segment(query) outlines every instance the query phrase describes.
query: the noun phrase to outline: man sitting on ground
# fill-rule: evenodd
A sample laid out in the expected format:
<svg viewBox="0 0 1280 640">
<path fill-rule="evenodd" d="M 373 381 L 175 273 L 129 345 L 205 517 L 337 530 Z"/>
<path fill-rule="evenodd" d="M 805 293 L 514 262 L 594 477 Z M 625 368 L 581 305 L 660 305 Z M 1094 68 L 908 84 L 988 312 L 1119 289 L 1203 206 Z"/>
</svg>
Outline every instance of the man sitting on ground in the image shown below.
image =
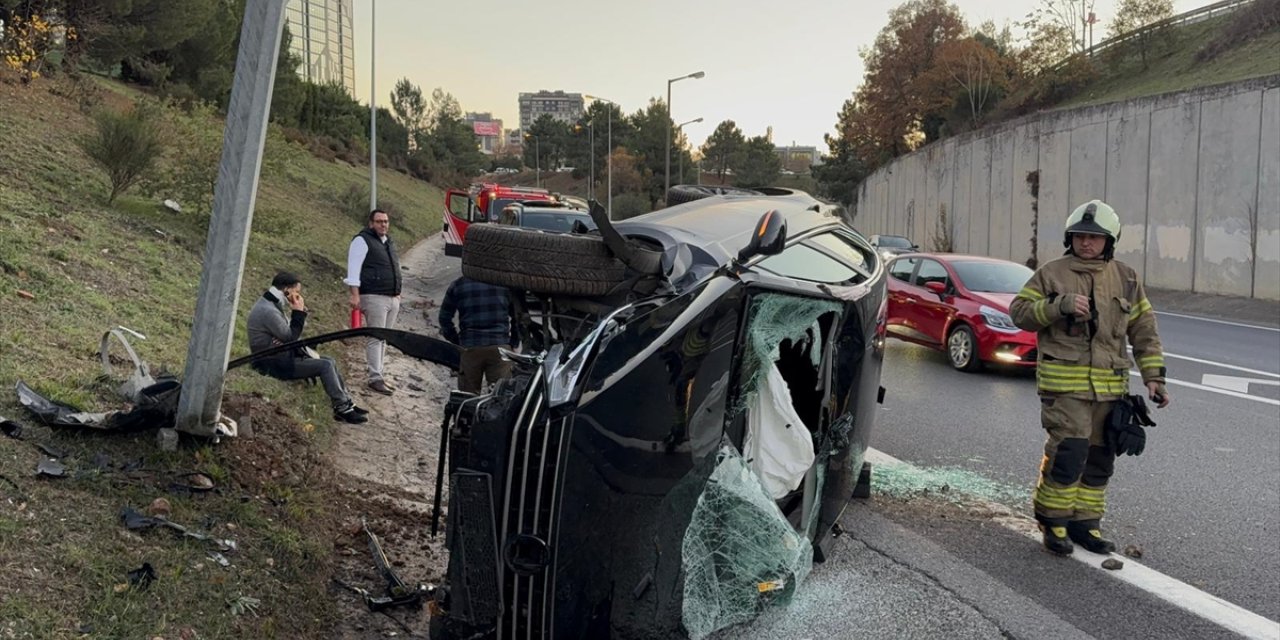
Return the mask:
<svg viewBox="0 0 1280 640">
<path fill-rule="evenodd" d="M 308 313 L 301 292 L 302 286 L 299 277 L 289 272 L 280 272 L 273 278 L 271 286 L 253 306 L 248 316 L 247 327 L 250 349 L 255 353 L 300 339 Z M 263 374 L 282 380 L 320 378 L 332 403 L 335 419 L 354 424 L 367 423 L 367 411 L 355 405 L 347 392 L 334 360 L 328 357 L 316 357 L 302 350 L 296 350 L 253 362 L 253 368 Z"/>
</svg>

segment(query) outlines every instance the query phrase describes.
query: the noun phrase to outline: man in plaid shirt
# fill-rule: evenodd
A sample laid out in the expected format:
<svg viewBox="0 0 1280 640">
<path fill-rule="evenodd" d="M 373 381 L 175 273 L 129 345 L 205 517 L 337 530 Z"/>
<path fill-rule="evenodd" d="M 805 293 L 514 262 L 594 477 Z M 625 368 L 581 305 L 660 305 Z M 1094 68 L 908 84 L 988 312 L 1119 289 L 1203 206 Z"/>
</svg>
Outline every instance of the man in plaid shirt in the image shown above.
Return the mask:
<svg viewBox="0 0 1280 640">
<path fill-rule="evenodd" d="M 515 348 L 519 343 L 512 307 L 507 288 L 480 282 L 462 275 L 449 286 L 440 307 L 438 317 L 442 336 L 447 340 L 462 347 L 458 384 L 459 390 L 477 394 L 483 389 L 482 380 L 491 384 L 511 374 L 511 363 L 503 360 L 499 352 L 500 347 Z M 454 322 L 455 313 L 458 317 L 459 329 Z"/>
</svg>

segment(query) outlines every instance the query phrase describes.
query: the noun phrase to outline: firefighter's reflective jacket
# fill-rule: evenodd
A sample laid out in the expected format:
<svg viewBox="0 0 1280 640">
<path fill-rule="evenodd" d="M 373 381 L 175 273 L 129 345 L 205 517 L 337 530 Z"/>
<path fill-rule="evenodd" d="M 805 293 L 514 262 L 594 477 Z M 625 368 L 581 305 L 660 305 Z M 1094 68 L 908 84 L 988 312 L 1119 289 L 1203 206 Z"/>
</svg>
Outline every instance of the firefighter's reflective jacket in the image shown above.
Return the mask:
<svg viewBox="0 0 1280 640">
<path fill-rule="evenodd" d="M 1022 329 L 1037 332 L 1038 344 L 1037 382 L 1040 394 L 1062 394 L 1099 401 L 1118 399 L 1128 393 L 1128 376 L 1132 361 L 1126 349 L 1126 339 L 1133 347 L 1133 357 L 1145 382 L 1165 382 L 1165 365 L 1154 313 L 1135 271 L 1119 261 L 1085 260 L 1070 255 L 1052 261 L 1039 268 L 1012 302 L 1010 312 L 1014 323 Z M 1066 294 L 1078 294 L 1090 299 L 1091 317 L 1082 319 L 1074 316 L 1072 297 Z"/>
</svg>

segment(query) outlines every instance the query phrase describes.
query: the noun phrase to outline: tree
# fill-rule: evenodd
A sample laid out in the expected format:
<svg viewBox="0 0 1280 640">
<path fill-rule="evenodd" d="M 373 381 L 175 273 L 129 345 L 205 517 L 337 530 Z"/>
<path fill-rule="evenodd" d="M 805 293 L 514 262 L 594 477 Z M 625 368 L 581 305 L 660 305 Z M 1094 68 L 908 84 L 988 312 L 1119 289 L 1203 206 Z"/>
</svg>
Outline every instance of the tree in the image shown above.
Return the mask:
<svg viewBox="0 0 1280 640">
<path fill-rule="evenodd" d="M 716 173 L 719 180 L 723 184 L 727 170 L 737 163 L 737 157 L 742 150 L 746 142 L 744 135 L 733 120 L 725 120 L 719 124 L 701 148 L 704 166 L 709 167 L 712 172 Z"/>
<path fill-rule="evenodd" d="M 270 117 L 272 121 L 285 126 L 298 126 L 301 108 L 306 98 L 306 83 L 297 75 L 296 70 L 302 62 L 301 58 L 292 52 L 290 45 L 292 37 L 287 27 L 283 31 L 278 57 L 273 89 Z M 219 108 L 225 108 L 226 103 L 218 102 Z M 229 103 L 229 88 L 226 96 Z M 230 68 L 234 72 L 234 63 Z"/>
<path fill-rule="evenodd" d="M 974 37 L 946 42 L 939 49 L 931 80 L 941 86 L 935 90 L 956 95 L 953 114 L 967 121 L 968 128 L 978 128 L 982 120 L 1008 88 L 1011 77 L 1009 66 L 996 50 Z M 952 126 L 949 131 L 956 134 L 957 128 Z"/>
<path fill-rule="evenodd" d="M 461 120 L 463 114 L 460 104 L 455 97 L 438 87 L 433 90 L 431 98 L 423 118 L 427 124 L 427 130 L 433 130 L 443 123 Z"/>
<path fill-rule="evenodd" d="M 777 154 L 774 146 L 766 136 L 757 136 L 749 139 L 743 145 L 739 163 L 735 168 L 734 182 L 735 186 L 746 187 L 758 187 L 769 186 L 776 181 L 781 169 L 781 160 Z"/>
<path fill-rule="evenodd" d="M 317 135 L 327 136 L 348 144 L 355 140 L 367 140 L 367 109 L 352 99 L 341 85 L 334 83 L 319 85 L 311 83 L 305 83 L 305 95 L 299 115 L 299 125 L 305 130 Z"/>
<path fill-rule="evenodd" d="M 1120 0 L 1116 13 L 1116 17 L 1111 23 L 1108 36 L 1114 38 L 1126 33 L 1137 30 L 1173 16 L 1173 0 Z M 1143 69 L 1147 69 L 1149 65 L 1148 56 L 1157 40 L 1167 37 L 1167 29 L 1145 30 L 1135 35 L 1133 42 L 1139 53 Z"/>
<path fill-rule="evenodd" d="M 921 143 L 938 139 L 945 112 L 952 106 L 954 97 L 950 91 L 942 91 L 931 76 L 939 49 L 946 43 L 964 37 L 966 27 L 958 9 L 944 0 L 909 0 L 891 11 L 888 24 L 880 31 L 872 48 L 861 52 L 867 71 L 863 83 L 854 96 L 859 108 L 853 114 L 862 121 L 857 124 L 868 140 L 856 146 L 864 156 L 864 162 L 875 165 L 912 150 Z"/>
<path fill-rule="evenodd" d="M 81 24 L 75 25 L 86 41 L 89 55 L 107 65 L 123 62 L 136 63 L 150 53 L 170 50 L 204 30 L 205 25 L 213 21 L 224 0 L 116 0 L 105 2 L 93 2 L 85 0 L 69 0 L 65 3 L 78 5 L 80 10 L 74 14 Z M 167 64 L 153 59 L 153 64 Z"/>
<path fill-rule="evenodd" d="M 569 125 L 544 113 L 537 118 L 524 134 L 524 161 L 526 166 L 538 168 L 544 171 L 551 170 L 559 166 L 564 157 L 570 133 Z"/>
<path fill-rule="evenodd" d="M 1094 0 L 1042 0 L 1020 24 L 1028 40 L 1028 44 L 1023 53 L 1026 65 L 1033 73 L 1038 73 L 1057 64 L 1072 54 L 1083 52 L 1088 45 L 1088 16 L 1093 12 Z"/>
<path fill-rule="evenodd" d="M 669 117 L 666 103 L 658 99 L 652 99 L 647 107 L 639 110 L 627 119 L 633 128 L 630 135 L 625 141 L 627 147 L 637 158 L 638 163 L 637 168 L 644 183 L 644 191 L 652 204 L 665 197 L 666 143 L 669 128 L 674 124 Z"/>
<path fill-rule="evenodd" d="M 864 146 L 871 144 L 862 132 L 863 122 L 859 108 L 855 100 L 851 98 L 845 102 L 837 116 L 837 135 L 825 135 L 825 140 L 832 152 L 830 156 L 826 156 L 823 163 L 812 169 L 821 194 L 843 204 L 851 210 L 856 201 L 857 186 L 870 172 L 862 158 L 873 153 Z"/>
<path fill-rule="evenodd" d="M 428 105 L 420 88 L 412 83 L 408 78 L 401 78 L 396 84 L 390 96 L 390 102 L 396 118 L 407 130 L 411 147 L 416 149 L 418 138 L 428 129 Z"/>
</svg>

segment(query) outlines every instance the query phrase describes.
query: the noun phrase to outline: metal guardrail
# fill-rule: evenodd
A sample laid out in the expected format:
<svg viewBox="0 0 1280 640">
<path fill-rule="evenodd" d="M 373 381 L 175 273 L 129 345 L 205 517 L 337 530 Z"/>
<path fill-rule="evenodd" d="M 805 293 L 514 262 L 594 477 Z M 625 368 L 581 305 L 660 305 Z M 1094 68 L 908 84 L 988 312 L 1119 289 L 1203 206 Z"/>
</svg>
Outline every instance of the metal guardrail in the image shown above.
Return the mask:
<svg viewBox="0 0 1280 640">
<path fill-rule="evenodd" d="M 1126 43 L 1143 36 L 1166 28 L 1197 23 L 1221 15 L 1233 12 L 1245 5 L 1250 4 L 1257 0 L 1220 0 L 1220 1 L 1155 22 L 1097 43 L 1090 47 L 1070 55 L 1050 67 L 1049 71 L 1059 70 L 1069 62 L 1080 57 L 1093 57 L 1103 50 Z"/>
</svg>

